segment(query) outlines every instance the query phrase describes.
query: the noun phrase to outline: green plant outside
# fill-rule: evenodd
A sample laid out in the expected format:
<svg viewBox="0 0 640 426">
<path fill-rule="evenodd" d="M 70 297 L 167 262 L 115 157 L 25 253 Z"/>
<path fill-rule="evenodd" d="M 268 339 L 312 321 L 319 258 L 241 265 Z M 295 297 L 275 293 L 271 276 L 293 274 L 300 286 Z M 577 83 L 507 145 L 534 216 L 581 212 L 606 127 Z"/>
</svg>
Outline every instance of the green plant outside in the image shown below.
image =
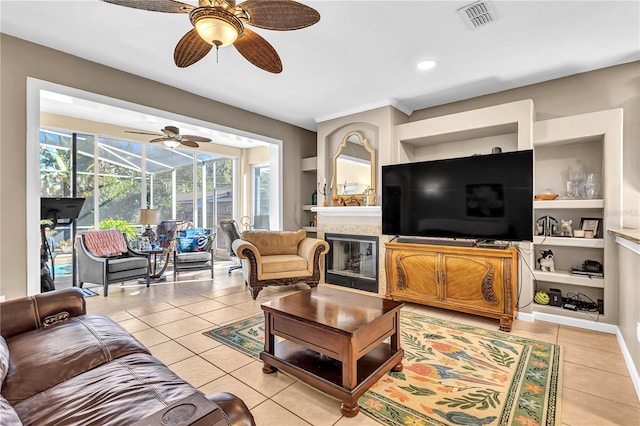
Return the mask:
<svg viewBox="0 0 640 426">
<path fill-rule="evenodd" d="M 124 233 L 126 237 L 129 242 L 135 241 L 137 234 L 137 230 L 134 224 L 126 220 L 122 219 L 118 219 L 108 218 L 100 221 L 98 228 L 102 230 L 105 229 L 115 229 L 119 230 Z"/>
</svg>

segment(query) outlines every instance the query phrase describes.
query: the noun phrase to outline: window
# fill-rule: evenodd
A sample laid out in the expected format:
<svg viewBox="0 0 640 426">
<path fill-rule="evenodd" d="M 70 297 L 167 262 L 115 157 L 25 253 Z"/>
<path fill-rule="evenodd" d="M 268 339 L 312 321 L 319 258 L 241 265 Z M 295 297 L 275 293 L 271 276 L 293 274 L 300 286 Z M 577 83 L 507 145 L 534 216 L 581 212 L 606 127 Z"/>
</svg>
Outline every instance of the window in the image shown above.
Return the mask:
<svg viewBox="0 0 640 426">
<path fill-rule="evenodd" d="M 257 229 L 269 229 L 270 199 L 270 167 L 267 165 L 258 165 L 252 167 L 253 175 L 253 227 Z"/>
</svg>

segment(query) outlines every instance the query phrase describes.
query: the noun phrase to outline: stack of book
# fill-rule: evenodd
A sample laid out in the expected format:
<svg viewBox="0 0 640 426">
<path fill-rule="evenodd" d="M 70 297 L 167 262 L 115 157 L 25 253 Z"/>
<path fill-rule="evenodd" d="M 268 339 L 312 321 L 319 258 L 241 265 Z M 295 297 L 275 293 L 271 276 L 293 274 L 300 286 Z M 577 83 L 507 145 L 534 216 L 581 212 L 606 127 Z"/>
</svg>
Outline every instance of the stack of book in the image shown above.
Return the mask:
<svg viewBox="0 0 640 426">
<path fill-rule="evenodd" d="M 575 275 L 586 276 L 590 277 L 591 278 L 603 278 L 605 273 L 601 272 L 596 272 L 588 271 L 584 269 L 581 267 L 572 267 L 571 270 L 571 274 Z"/>
</svg>

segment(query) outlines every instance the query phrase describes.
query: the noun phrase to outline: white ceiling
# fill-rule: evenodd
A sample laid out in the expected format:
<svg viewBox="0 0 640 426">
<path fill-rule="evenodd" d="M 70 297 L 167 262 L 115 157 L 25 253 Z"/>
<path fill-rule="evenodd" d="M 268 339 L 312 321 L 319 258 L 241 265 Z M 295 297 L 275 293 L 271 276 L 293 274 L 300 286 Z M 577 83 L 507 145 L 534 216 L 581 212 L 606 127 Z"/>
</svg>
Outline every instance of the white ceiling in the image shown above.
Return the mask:
<svg viewBox="0 0 640 426">
<path fill-rule="evenodd" d="M 173 52 L 176 42 L 192 28 L 187 15 L 158 13 L 122 7 L 97 0 L 58 1 L 18 1 L 0 0 L 0 30 L 5 33 L 189 91 L 213 99 L 315 131 L 317 122 L 349 113 L 391 104 L 408 113 L 420 109 L 640 59 L 640 1 L 491 1 L 498 20 L 478 29 L 469 29 L 456 10 L 472 1 L 303 1 L 320 12 L 321 19 L 318 24 L 302 30 L 281 32 L 251 28 L 272 43 L 282 59 L 284 70 L 281 74 L 270 74 L 251 65 L 233 47 L 221 48 L 217 64 L 214 51 L 190 68 L 180 69 L 173 64 Z M 423 59 L 436 59 L 437 67 L 428 71 L 416 71 L 416 63 Z M 194 0 L 182 1 L 196 5 Z"/>
</svg>

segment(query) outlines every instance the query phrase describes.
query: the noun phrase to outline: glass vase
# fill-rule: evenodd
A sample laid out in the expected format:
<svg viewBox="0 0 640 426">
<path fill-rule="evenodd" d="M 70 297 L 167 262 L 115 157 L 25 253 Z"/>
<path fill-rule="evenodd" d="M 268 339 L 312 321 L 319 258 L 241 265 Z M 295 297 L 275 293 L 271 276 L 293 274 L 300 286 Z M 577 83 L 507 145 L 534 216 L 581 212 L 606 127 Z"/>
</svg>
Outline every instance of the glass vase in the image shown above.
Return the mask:
<svg viewBox="0 0 640 426">
<path fill-rule="evenodd" d="M 580 186 L 580 194 L 583 199 L 594 199 L 599 194 L 600 186 L 593 173 L 591 173 L 586 175 L 586 179 Z"/>
</svg>

